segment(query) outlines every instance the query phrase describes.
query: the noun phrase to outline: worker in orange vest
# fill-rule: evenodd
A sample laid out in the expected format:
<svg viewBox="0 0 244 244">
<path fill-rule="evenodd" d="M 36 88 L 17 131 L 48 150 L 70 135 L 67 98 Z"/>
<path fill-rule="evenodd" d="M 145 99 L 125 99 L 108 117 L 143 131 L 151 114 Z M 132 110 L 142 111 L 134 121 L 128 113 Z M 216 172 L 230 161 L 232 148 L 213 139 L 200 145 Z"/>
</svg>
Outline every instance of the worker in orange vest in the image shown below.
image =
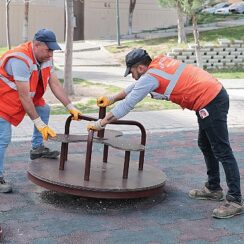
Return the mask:
<svg viewBox="0 0 244 244">
<path fill-rule="evenodd" d="M 32 160 L 40 157 L 51 158 L 58 158 L 59 151 L 53 151 L 43 145 L 43 139 L 47 140 L 49 136 L 53 137 L 57 135 L 48 125 L 50 111 L 50 107 L 44 101 L 43 97 L 48 84 L 53 93 L 66 108 L 73 115 L 73 119 L 78 120 L 78 115 L 82 113 L 73 106 L 58 79 L 53 64 L 53 51 L 61 49 L 56 40 L 56 36 L 51 30 L 45 29 L 40 29 L 35 35 L 33 40 L 18 46 L 4 53 L 0 58 L 0 120 L 0 192 L 11 192 L 12 188 L 11 184 L 6 182 L 3 177 L 4 169 L 4 158 L 7 147 L 11 140 L 11 125 L 17 126 L 23 119 L 26 112 L 34 124 L 34 130 L 32 140 L 32 148 L 30 152 L 30 157 Z"/>
<path fill-rule="evenodd" d="M 88 124 L 87 128 L 97 131 L 104 129 L 106 125 L 123 117 L 139 102 L 150 93 L 152 98 L 171 101 L 179 105 L 183 108 L 196 111 L 199 127 L 199 131 L 198 144 L 204 156 L 207 168 L 208 180 L 202 189 L 194 189 L 189 192 L 189 197 L 197 199 L 206 199 L 220 201 L 224 200 L 224 195 L 220 183 L 219 161 L 221 162 L 225 171 L 228 190 L 226 197 L 226 203 L 213 210 L 213 217 L 220 218 L 228 218 L 239 214 L 244 213 L 244 207 L 241 193 L 239 169 L 235 158 L 232 151 L 228 137 L 227 122 L 227 115 L 229 108 L 229 97 L 223 85 L 215 79 L 212 75 L 200 68 L 192 65 L 185 64 L 178 60 L 162 55 L 159 56 L 152 60 L 146 51 L 140 48 L 133 50 L 126 55 L 126 66 L 127 66 L 124 77 L 131 73 L 133 78 L 138 81 L 129 86 L 119 93 L 113 96 L 103 96 L 97 99 L 98 106 L 105 107 L 121 100 L 106 116 L 105 118 Z"/>
</svg>

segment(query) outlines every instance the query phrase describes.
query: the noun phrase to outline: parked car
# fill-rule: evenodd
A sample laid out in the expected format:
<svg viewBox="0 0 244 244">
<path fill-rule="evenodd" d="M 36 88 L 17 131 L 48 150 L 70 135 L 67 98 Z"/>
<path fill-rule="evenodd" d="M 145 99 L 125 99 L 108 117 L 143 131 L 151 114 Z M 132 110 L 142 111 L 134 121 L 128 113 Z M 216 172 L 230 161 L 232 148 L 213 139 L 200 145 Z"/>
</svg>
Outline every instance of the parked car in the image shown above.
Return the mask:
<svg viewBox="0 0 244 244">
<path fill-rule="evenodd" d="M 230 10 L 229 12 L 229 7 L 232 5 L 228 5 L 222 8 L 218 8 L 220 9 L 215 10 L 214 14 L 223 14 L 224 15 L 231 14 Z"/>
<path fill-rule="evenodd" d="M 234 3 L 229 6 L 229 11 L 232 13 L 243 14 L 244 12 L 244 2 L 236 2 L 238 3 Z"/>
<path fill-rule="evenodd" d="M 215 11 L 221 8 L 228 7 L 230 6 L 230 3 L 224 2 L 220 2 L 222 3 L 219 3 L 211 7 L 203 9 L 201 12 L 204 13 L 213 13 L 211 14 L 215 13 Z"/>
</svg>

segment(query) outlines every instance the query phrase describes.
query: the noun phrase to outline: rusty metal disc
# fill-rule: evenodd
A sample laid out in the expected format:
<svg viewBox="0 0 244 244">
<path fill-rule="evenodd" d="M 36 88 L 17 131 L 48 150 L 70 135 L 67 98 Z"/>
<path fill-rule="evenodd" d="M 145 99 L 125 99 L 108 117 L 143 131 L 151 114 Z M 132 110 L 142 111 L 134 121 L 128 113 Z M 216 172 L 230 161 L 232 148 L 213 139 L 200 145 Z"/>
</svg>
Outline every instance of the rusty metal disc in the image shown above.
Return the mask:
<svg viewBox="0 0 244 244">
<path fill-rule="evenodd" d="M 109 157 L 107 163 L 103 163 L 101 157 L 98 155 L 92 155 L 90 181 L 84 181 L 84 155 L 78 154 L 70 154 L 63 170 L 59 170 L 59 159 L 53 160 L 41 158 L 33 160 L 29 165 L 28 174 L 29 179 L 36 184 L 48 189 L 60 192 L 84 197 L 116 199 L 122 199 L 148 197 L 159 192 L 163 189 L 166 179 L 166 177 L 164 173 L 156 168 L 145 164 L 143 170 L 138 170 L 138 162 L 130 161 L 128 180 L 122 178 L 123 168 L 123 157 Z"/>
<path fill-rule="evenodd" d="M 87 141 L 87 134 L 76 135 L 68 134 L 58 134 L 54 137 L 50 137 L 49 139 L 53 141 L 59 142 L 72 143 L 83 142 Z M 109 138 L 113 138 L 122 136 L 123 134 L 122 132 L 114 130 L 105 130 L 105 133 L 103 138 L 99 138 L 96 134 L 93 139 L 106 140 Z"/>
</svg>

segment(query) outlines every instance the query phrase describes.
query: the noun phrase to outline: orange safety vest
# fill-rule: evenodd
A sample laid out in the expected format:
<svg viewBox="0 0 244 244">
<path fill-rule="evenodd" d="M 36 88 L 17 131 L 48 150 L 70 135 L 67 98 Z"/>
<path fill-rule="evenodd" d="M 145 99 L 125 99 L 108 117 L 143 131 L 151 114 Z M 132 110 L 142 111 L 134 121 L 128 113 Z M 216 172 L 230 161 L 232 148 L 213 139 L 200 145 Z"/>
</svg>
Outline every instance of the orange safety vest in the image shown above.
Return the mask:
<svg viewBox="0 0 244 244">
<path fill-rule="evenodd" d="M 0 117 L 6 120 L 12 124 L 16 126 L 22 121 L 26 112 L 25 111 L 20 100 L 16 85 L 13 76 L 8 75 L 4 69 L 7 62 L 10 58 L 17 58 L 22 60 L 26 63 L 29 68 L 31 72 L 29 83 L 29 93 L 32 98 L 33 102 L 35 106 L 44 106 L 45 104 L 43 97 L 42 97 L 46 89 L 50 76 L 52 65 L 52 61 L 50 60 L 46 62 L 41 63 L 40 67 L 40 71 L 38 71 L 38 65 L 33 53 L 33 46 L 32 42 L 27 42 L 13 49 L 8 51 L 1 56 L 0 61 Z"/>
<path fill-rule="evenodd" d="M 222 88 L 222 84 L 215 78 L 207 72 L 199 68 L 192 65 L 182 63 L 181 61 L 162 55 L 160 55 L 151 62 L 148 68 L 147 73 L 157 78 L 159 82 L 159 87 L 151 94 L 158 98 L 169 100 L 181 106 L 183 109 L 186 108 L 190 110 L 198 111 L 204 107 L 208 104 L 215 98 Z"/>
</svg>

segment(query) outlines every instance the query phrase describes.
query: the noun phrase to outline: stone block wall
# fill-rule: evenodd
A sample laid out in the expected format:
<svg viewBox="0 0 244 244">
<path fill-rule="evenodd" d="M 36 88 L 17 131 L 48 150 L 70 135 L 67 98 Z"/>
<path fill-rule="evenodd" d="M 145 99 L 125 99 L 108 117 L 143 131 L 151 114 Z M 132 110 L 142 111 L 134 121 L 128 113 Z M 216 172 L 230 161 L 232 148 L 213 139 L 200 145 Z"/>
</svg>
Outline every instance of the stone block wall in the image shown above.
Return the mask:
<svg viewBox="0 0 244 244">
<path fill-rule="evenodd" d="M 236 40 L 232 42 L 226 39 L 220 39 L 218 45 L 209 44 L 201 47 L 201 52 L 203 64 L 204 69 L 227 69 L 241 67 L 239 68 L 244 68 L 244 40 Z M 196 64 L 196 60 L 195 51 L 194 45 L 189 45 L 189 48 L 184 49 L 182 48 L 176 48 L 171 51 L 166 55 L 177 59 L 182 60 L 182 62 L 189 64 Z"/>
</svg>

